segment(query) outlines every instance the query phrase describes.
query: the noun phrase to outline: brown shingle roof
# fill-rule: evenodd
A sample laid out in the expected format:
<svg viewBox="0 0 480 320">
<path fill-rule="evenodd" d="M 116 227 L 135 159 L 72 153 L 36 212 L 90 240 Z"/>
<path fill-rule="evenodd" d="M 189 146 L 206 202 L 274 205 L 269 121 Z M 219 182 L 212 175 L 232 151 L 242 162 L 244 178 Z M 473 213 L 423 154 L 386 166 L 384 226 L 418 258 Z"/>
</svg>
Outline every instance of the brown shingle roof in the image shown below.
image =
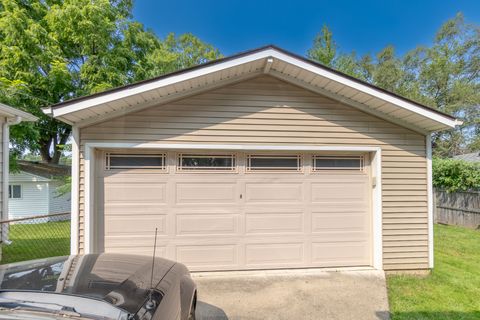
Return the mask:
<svg viewBox="0 0 480 320">
<path fill-rule="evenodd" d="M 66 165 L 51 164 L 42 162 L 32 161 L 18 160 L 18 166 L 20 170 L 25 172 L 46 178 L 51 179 L 59 177 L 69 176 L 71 173 L 71 167 Z"/>
<path fill-rule="evenodd" d="M 454 156 L 455 159 L 458 159 L 471 162 L 480 162 L 480 152 L 477 151 L 477 152 L 465 154 L 459 155 Z"/>
</svg>

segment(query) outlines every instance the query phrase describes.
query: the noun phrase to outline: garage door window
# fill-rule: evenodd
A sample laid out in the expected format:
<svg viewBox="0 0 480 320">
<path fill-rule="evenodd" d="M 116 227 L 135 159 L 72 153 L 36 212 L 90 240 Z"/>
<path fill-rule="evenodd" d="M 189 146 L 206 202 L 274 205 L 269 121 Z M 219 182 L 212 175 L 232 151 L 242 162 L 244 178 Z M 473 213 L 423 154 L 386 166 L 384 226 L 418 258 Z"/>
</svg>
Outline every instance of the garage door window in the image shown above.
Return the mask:
<svg viewBox="0 0 480 320">
<path fill-rule="evenodd" d="M 336 156 L 314 156 L 313 161 L 314 164 L 313 169 L 314 171 L 337 170 L 344 170 L 363 171 L 363 156 L 344 156 L 340 157 Z"/>
<path fill-rule="evenodd" d="M 178 162 L 177 171 L 235 171 L 236 167 L 235 160 L 235 156 L 231 154 L 217 154 L 213 155 L 191 154 L 178 154 Z"/>
<path fill-rule="evenodd" d="M 299 155 L 247 155 L 247 171 L 253 172 L 264 171 L 279 171 L 298 172 L 302 171 L 302 157 Z"/>
<path fill-rule="evenodd" d="M 166 170 L 165 161 L 166 154 L 115 154 L 107 153 L 106 158 L 106 170 L 121 169 L 155 169 Z"/>
</svg>

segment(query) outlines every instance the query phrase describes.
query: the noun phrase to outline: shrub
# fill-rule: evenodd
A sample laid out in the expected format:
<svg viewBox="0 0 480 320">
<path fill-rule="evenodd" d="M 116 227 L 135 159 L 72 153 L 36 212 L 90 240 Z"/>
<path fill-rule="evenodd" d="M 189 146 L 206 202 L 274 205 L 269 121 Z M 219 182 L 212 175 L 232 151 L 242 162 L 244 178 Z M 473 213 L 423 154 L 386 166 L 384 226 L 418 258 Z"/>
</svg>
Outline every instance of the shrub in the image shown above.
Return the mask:
<svg viewBox="0 0 480 320">
<path fill-rule="evenodd" d="M 451 192 L 471 190 L 480 190 L 480 163 L 468 162 L 463 160 L 434 158 L 432 164 L 433 186 Z"/>
</svg>

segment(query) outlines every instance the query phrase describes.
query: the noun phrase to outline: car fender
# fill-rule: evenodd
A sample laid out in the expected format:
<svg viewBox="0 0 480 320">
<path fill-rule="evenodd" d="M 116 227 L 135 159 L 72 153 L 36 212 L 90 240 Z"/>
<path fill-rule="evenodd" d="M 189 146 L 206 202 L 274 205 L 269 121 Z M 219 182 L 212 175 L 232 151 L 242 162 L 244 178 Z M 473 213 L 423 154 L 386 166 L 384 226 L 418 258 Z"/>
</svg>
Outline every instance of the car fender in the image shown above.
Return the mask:
<svg viewBox="0 0 480 320">
<path fill-rule="evenodd" d="M 196 300 L 196 294 L 197 288 L 195 283 L 189 274 L 182 275 L 180 282 L 180 286 L 181 306 L 181 313 L 182 319 L 188 319 L 189 314 L 192 303 L 196 303 L 195 298 Z"/>
</svg>

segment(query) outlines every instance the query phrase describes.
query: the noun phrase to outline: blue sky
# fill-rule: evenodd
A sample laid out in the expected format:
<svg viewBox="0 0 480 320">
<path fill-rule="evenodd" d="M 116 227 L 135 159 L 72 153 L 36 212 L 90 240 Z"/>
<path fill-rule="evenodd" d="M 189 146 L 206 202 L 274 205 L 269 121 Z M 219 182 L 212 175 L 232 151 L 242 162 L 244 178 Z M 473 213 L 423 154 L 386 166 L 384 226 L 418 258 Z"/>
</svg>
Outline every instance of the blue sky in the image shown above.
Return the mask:
<svg viewBox="0 0 480 320">
<path fill-rule="evenodd" d="M 387 45 L 393 44 L 401 55 L 420 44 L 429 45 L 440 25 L 460 11 L 464 13 L 467 22 L 480 24 L 480 0 L 445 0 L 363 1 L 359 0 L 311 1 L 287 1 L 283 0 L 269 1 L 238 0 L 226 1 L 210 1 L 176 0 L 170 1 L 148 0 L 135 0 L 134 18 L 155 31 L 158 36 L 163 37 L 171 31 L 178 34 L 190 32 L 219 48 L 224 55 L 229 55 L 268 44 L 274 44 L 303 56 L 310 46 L 315 35 L 325 23 L 330 27 L 341 50 L 347 52 L 354 50 L 359 54 L 376 53 Z"/>
</svg>

